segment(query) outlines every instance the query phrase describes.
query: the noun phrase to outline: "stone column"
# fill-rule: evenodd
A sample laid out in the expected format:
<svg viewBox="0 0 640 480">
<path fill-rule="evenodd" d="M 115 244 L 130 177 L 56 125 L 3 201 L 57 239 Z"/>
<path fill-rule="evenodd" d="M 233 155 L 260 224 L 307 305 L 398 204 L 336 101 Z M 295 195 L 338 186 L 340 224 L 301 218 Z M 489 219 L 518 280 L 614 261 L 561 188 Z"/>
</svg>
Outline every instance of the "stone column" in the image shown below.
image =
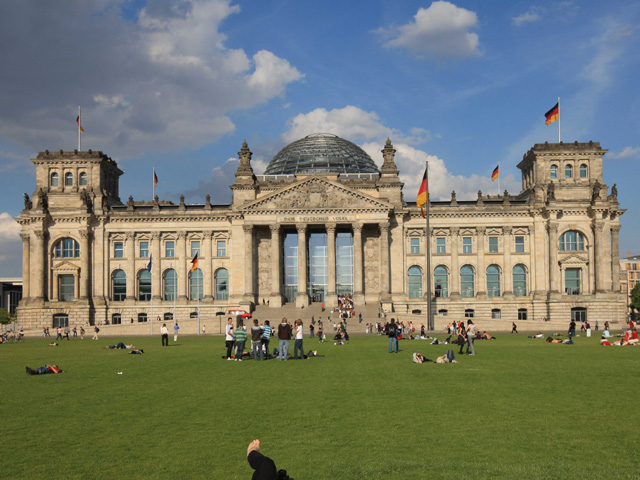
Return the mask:
<svg viewBox="0 0 640 480">
<path fill-rule="evenodd" d="M 22 298 L 24 303 L 28 303 L 30 295 L 30 264 L 29 260 L 30 256 L 30 235 L 27 233 L 21 233 L 20 236 L 23 242 L 22 270 L 23 284 L 23 294 Z"/>
<path fill-rule="evenodd" d="M 337 306 L 336 275 L 336 223 L 331 223 L 326 225 L 327 237 L 327 250 L 328 272 L 328 291 L 325 300 L 325 304 L 329 307 Z"/>
<path fill-rule="evenodd" d="M 179 301 L 186 302 L 187 298 L 187 294 L 188 278 L 186 264 L 187 260 L 186 253 L 186 238 L 187 236 L 185 232 L 179 232 L 177 235 L 178 238 L 176 247 L 178 256 L 177 268 L 178 296 L 177 300 Z"/>
<path fill-rule="evenodd" d="M 162 290 L 161 261 L 161 233 L 153 233 L 152 238 L 151 253 L 152 269 L 151 273 L 152 277 L 152 299 L 158 301 L 162 299 L 161 290 Z"/>
<path fill-rule="evenodd" d="M 254 232 L 253 225 L 249 224 L 245 224 L 243 227 L 244 235 L 245 255 L 244 264 L 245 262 L 244 279 L 245 290 L 243 298 L 243 303 L 254 303 L 255 300 L 254 295 L 254 274 L 253 235 Z"/>
<path fill-rule="evenodd" d="M 612 261 L 612 292 L 616 293 L 620 293 L 620 272 L 619 249 L 619 233 L 621 226 L 619 225 L 615 225 L 611 227 L 612 245 L 612 253 L 611 257 Z"/>
<path fill-rule="evenodd" d="M 460 298 L 460 271 L 458 259 L 458 251 L 459 227 L 453 227 L 450 229 L 451 249 L 451 260 L 450 283 L 450 298 Z"/>
<path fill-rule="evenodd" d="M 282 247 L 280 237 L 280 225 L 276 224 L 270 224 L 269 226 L 271 234 L 271 277 L 272 285 L 269 297 L 269 306 L 272 308 L 280 308 L 282 304 L 281 284 L 282 280 L 281 263 Z"/>
<path fill-rule="evenodd" d="M 52 295 L 51 299 L 55 301 L 59 301 L 59 277 L 55 272 L 52 276 Z M 75 283 L 75 278 L 74 280 L 74 285 Z"/>
<path fill-rule="evenodd" d="M 309 296 L 307 292 L 307 242 L 306 237 L 307 229 L 306 225 L 296 224 L 298 239 L 298 292 L 296 298 L 296 307 L 309 306 Z"/>
<path fill-rule="evenodd" d="M 549 293 L 559 293 L 559 276 L 558 253 L 558 228 L 557 224 L 548 224 L 547 228 L 549 243 L 549 263 L 548 267 L 550 288 Z"/>
<path fill-rule="evenodd" d="M 512 234 L 512 227 L 504 227 L 503 230 L 504 256 L 503 254 L 504 262 L 503 271 L 502 273 L 504 290 L 501 295 L 508 297 L 513 297 L 512 274 L 511 256 Z"/>
<path fill-rule="evenodd" d="M 74 295 L 73 300 L 76 301 L 79 299 L 80 279 L 80 272 L 75 271 L 77 272 L 74 275 Z"/>
<path fill-rule="evenodd" d="M 42 230 L 36 230 L 34 233 L 36 238 L 34 255 L 35 259 L 34 280 L 34 288 L 35 300 L 42 302 L 47 298 L 46 290 L 47 280 L 47 270 L 46 266 L 47 258 L 45 254 L 45 241 L 48 234 Z"/>
<path fill-rule="evenodd" d="M 82 300 L 87 300 L 89 295 L 90 289 L 91 274 L 90 269 L 90 238 L 91 232 L 87 229 L 79 230 L 80 238 L 80 250 L 81 264 L 79 284 L 79 298 Z M 76 298 L 78 295 L 76 290 L 76 292 Z"/>
<path fill-rule="evenodd" d="M 213 283 L 212 258 L 213 258 L 212 251 L 212 232 L 204 232 L 204 248 L 201 252 L 200 258 L 204 258 L 199 263 L 203 273 L 203 298 L 202 302 L 207 303 L 212 303 L 214 299 L 212 287 Z M 204 251 L 204 257 L 202 254 Z"/>
<path fill-rule="evenodd" d="M 477 263 L 478 261 L 477 270 L 477 297 L 487 297 L 486 275 L 485 254 L 485 241 L 486 227 L 477 227 L 476 231 L 477 245 Z"/>
<path fill-rule="evenodd" d="M 354 292 L 353 297 L 354 305 L 364 305 L 363 277 L 363 261 L 362 238 L 362 232 L 363 224 L 357 223 L 352 225 L 353 231 L 353 242 L 354 274 Z"/>
<path fill-rule="evenodd" d="M 126 233 L 126 250 L 127 260 L 126 275 L 127 279 L 126 288 L 126 300 L 135 300 L 135 294 L 136 276 L 135 267 L 135 233 Z"/>
<path fill-rule="evenodd" d="M 380 300 L 383 301 L 391 301 L 390 292 L 390 262 L 389 239 L 389 222 L 383 222 L 379 224 L 381 249 L 380 256 L 381 285 Z"/>
<path fill-rule="evenodd" d="M 606 276 L 605 274 L 606 270 L 604 266 L 606 261 L 605 256 L 605 252 L 603 236 L 603 223 L 597 222 L 592 225 L 593 236 L 595 244 L 595 266 L 594 271 L 595 289 L 596 293 L 601 293 L 606 291 Z M 583 272 L 581 286 L 581 294 L 585 292 L 584 284 L 585 283 L 585 272 Z"/>
</svg>

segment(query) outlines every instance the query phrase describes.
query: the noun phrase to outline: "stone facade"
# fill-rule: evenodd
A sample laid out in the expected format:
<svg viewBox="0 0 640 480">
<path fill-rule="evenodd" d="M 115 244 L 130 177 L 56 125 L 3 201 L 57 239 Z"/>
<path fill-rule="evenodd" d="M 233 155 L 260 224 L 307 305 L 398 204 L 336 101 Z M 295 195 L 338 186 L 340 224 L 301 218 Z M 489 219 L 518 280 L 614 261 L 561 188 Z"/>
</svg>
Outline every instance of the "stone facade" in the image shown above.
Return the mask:
<svg viewBox="0 0 640 480">
<path fill-rule="evenodd" d="M 40 328 L 64 320 L 70 324 L 111 322 L 136 323 L 152 318 L 188 320 L 198 311 L 201 318 L 213 318 L 235 308 L 250 310 L 260 301 L 277 308 L 287 301 L 306 307 L 316 295 L 309 284 L 310 239 L 320 231 L 327 242 L 318 250 L 326 267 L 326 282 L 316 300 L 331 306 L 336 304 L 340 286 L 336 279 L 336 240 L 340 235 L 349 237 L 352 283 L 349 287 L 356 305 L 375 304 L 389 312 L 427 311 L 427 245 L 430 253 L 433 316 L 519 321 L 568 320 L 572 317 L 623 320 L 626 311 L 625 294 L 621 289 L 618 241 L 620 210 L 614 185 L 610 193 L 603 179 L 602 158 L 606 152 L 598 143 L 536 144 L 517 166 L 522 172 L 522 191 L 516 195 L 487 196 L 479 192 L 476 201 L 458 201 L 453 192 L 451 200 L 430 202 L 430 232 L 415 202 L 405 202 L 391 143 L 386 141 L 380 174 L 315 173 L 256 177 L 251 166 L 251 153 L 245 142 L 239 153 L 240 163 L 232 189 L 233 199 L 230 205 L 211 205 L 208 195 L 204 204 L 175 203 L 160 200 L 120 202 L 117 179 L 123 174 L 114 161 L 101 152 L 41 152 L 32 161 L 36 167 L 36 187 L 31 199 L 25 193 L 25 208 L 17 220 L 22 225 L 23 253 L 23 299 L 17 315 L 26 328 Z M 284 255 L 284 242 L 297 234 L 297 259 Z M 285 268 L 297 267 L 297 283 L 285 287 Z M 198 254 L 197 270 L 191 272 L 193 257 Z"/>
</svg>

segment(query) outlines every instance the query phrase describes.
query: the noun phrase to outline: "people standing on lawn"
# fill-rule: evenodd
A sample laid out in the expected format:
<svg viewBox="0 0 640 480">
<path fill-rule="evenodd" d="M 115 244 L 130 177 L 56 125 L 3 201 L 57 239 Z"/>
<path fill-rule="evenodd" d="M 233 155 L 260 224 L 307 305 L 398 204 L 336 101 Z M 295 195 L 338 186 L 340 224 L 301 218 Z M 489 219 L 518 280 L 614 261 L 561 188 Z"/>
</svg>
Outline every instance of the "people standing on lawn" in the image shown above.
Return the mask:
<svg viewBox="0 0 640 480">
<path fill-rule="evenodd" d="M 269 345 L 270 339 L 272 335 L 272 329 L 269 320 L 266 320 L 262 328 L 263 331 L 261 343 L 262 343 L 262 348 L 267 356 L 268 359 L 269 353 Z"/>
<path fill-rule="evenodd" d="M 237 323 L 237 327 L 235 331 L 236 351 L 236 361 L 242 361 L 244 356 L 244 349 L 247 337 L 247 332 L 242 319 L 239 319 Z"/>
<path fill-rule="evenodd" d="M 294 354 L 293 358 L 298 360 L 298 350 L 300 353 L 300 360 L 305 358 L 304 354 L 303 345 L 303 323 L 301 319 L 297 319 L 295 322 L 295 333 L 294 350 Z"/>
<path fill-rule="evenodd" d="M 80 337 L 82 341 L 84 338 L 85 331 L 82 325 L 80 328 Z"/>
<path fill-rule="evenodd" d="M 569 336 L 575 336 L 576 334 L 576 324 L 574 320 L 572 319 L 570 322 L 568 333 Z"/>
<path fill-rule="evenodd" d="M 320 344 L 321 343 L 324 341 L 324 335 L 323 322 L 320 320 L 319 319 L 318 326 L 318 331 L 317 333 Z"/>
<path fill-rule="evenodd" d="M 61 327 L 57 327 L 56 332 L 57 334 L 56 341 L 58 340 L 62 340 L 62 329 Z"/>
<path fill-rule="evenodd" d="M 464 354 L 463 353 L 463 348 L 466 343 L 467 340 L 466 335 L 466 330 L 463 323 L 461 321 L 458 325 L 457 331 L 457 335 L 458 335 L 457 341 L 460 347 L 459 352 L 460 355 Z"/>
<path fill-rule="evenodd" d="M 162 346 L 168 346 L 168 328 L 166 327 L 166 323 L 163 323 L 163 324 L 161 328 L 161 332 Z"/>
<path fill-rule="evenodd" d="M 77 329 L 74 325 L 73 332 L 73 337 L 76 338 L 77 338 Z"/>
<path fill-rule="evenodd" d="M 309 327 L 310 335 L 309 333 L 309 338 L 313 339 L 314 337 L 315 324 L 313 320 Z"/>
<path fill-rule="evenodd" d="M 389 340 L 389 353 L 398 353 L 399 349 L 398 348 L 398 340 L 397 336 L 398 332 L 398 328 L 393 317 L 390 322 L 387 326 L 386 332 Z"/>
<path fill-rule="evenodd" d="M 94 334 L 92 338 L 94 340 L 99 340 L 98 334 L 100 330 L 97 325 L 95 326 L 94 327 Z"/>
<path fill-rule="evenodd" d="M 591 337 L 591 327 L 589 322 L 587 320 L 585 323 L 586 332 L 586 336 L 588 337 Z"/>
<path fill-rule="evenodd" d="M 467 325 L 466 331 L 467 337 L 467 346 L 466 353 L 471 355 L 475 355 L 474 342 L 477 332 L 476 327 L 472 320 L 468 320 Z M 471 350 L 471 353 L 468 351 Z"/>
<path fill-rule="evenodd" d="M 234 343 L 235 337 L 233 324 L 233 320 L 229 316 L 227 324 L 225 328 L 225 342 L 227 350 L 226 356 L 227 360 L 232 360 L 232 351 Z"/>
<path fill-rule="evenodd" d="M 291 337 L 292 330 L 291 326 L 287 321 L 286 317 L 284 317 L 278 327 L 279 349 L 278 347 L 279 355 L 279 360 L 287 360 L 289 344 L 289 341 Z"/>
<path fill-rule="evenodd" d="M 64 335 L 67 340 L 70 341 L 70 334 L 71 332 L 69 327 L 67 325 L 64 329 Z"/>
<path fill-rule="evenodd" d="M 262 344 L 263 328 L 259 324 L 258 319 L 254 319 L 254 324 L 251 329 L 251 348 L 253 357 L 257 362 L 258 357 L 262 360 L 264 360 L 264 354 Z"/>
<path fill-rule="evenodd" d="M 175 323 L 173 328 L 174 332 L 174 342 L 177 342 L 179 327 L 180 326 L 176 323 Z"/>
</svg>

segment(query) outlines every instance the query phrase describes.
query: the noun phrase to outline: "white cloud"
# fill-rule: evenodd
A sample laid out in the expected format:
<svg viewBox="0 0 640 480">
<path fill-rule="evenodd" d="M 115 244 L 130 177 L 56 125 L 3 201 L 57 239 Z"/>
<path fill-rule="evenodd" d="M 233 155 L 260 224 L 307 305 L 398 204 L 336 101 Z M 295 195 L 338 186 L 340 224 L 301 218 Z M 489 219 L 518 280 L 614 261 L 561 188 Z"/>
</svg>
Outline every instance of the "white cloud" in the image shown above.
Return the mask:
<svg viewBox="0 0 640 480">
<path fill-rule="evenodd" d="M 640 147 L 636 147 L 626 146 L 621 152 L 617 153 L 608 153 L 606 158 L 613 159 L 621 159 L 636 158 L 640 158 Z"/>
<path fill-rule="evenodd" d="M 0 65 L 1 70 L 22 72 L 19 76 L 4 76 L 3 89 L 12 93 L 0 97 L 0 137 L 25 145 L 34 150 L 46 148 L 73 148 L 75 142 L 65 118 L 75 119 L 78 104 L 82 105 L 84 136 L 84 145 L 98 147 L 108 145 L 110 154 L 118 157 L 135 155 L 152 151 L 169 151 L 186 147 L 197 148 L 235 130 L 229 114 L 240 109 L 250 109 L 284 94 L 287 85 L 304 77 L 290 62 L 265 49 L 247 54 L 243 49 L 228 48 L 221 24 L 230 16 L 239 13 L 241 9 L 229 0 L 148 0 L 135 21 L 123 17 L 118 1 L 88 0 L 54 5 L 47 2 L 35 8 L 27 1 L 9 7 L 0 2 L 0 44 L 7 47 Z M 34 24 L 41 25 L 36 30 L 22 27 Z M 67 27 L 74 24 L 73 36 Z"/>
<path fill-rule="evenodd" d="M 457 6 L 447 1 L 433 2 L 428 8 L 420 8 L 412 21 L 402 26 L 383 28 L 377 31 L 387 39 L 384 46 L 391 47 L 407 48 L 420 57 L 424 56 L 438 60 L 457 59 L 480 55 L 478 35 L 469 31 L 472 28 L 476 27 L 478 22 L 476 13 Z"/>
<path fill-rule="evenodd" d="M 0 240 L 20 240 L 19 234 L 21 230 L 20 226 L 13 218 L 9 213 L 5 212 L 0 213 Z"/>
<path fill-rule="evenodd" d="M 516 17 L 512 17 L 512 23 L 517 26 L 527 23 L 532 23 L 537 21 L 542 18 L 536 11 L 533 6 L 529 11 Z"/>
</svg>

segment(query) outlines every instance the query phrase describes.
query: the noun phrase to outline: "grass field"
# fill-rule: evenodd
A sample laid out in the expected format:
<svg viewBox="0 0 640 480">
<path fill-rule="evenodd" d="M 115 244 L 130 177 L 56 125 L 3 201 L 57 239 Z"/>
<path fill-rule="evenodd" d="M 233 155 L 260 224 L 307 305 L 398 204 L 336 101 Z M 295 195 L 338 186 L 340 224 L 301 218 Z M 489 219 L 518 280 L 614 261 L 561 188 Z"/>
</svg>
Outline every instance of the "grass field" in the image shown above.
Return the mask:
<svg viewBox="0 0 640 480">
<path fill-rule="evenodd" d="M 145 349 L 145 355 L 129 355 L 127 351 L 103 350 L 104 345 L 116 343 L 115 339 L 61 341 L 59 347 L 47 347 L 48 339 L 29 339 L 23 344 L 0 345 L 2 478 L 29 479 L 174 478 L 251 479 L 252 471 L 246 461 L 246 447 L 252 439 L 260 438 L 263 451 L 296 480 L 331 479 L 433 479 L 490 478 L 607 479 L 640 478 L 637 448 L 640 432 L 636 406 L 640 398 L 640 347 L 600 347 L 597 338 L 578 338 L 573 346 L 544 344 L 541 340 L 506 334 L 493 341 L 476 341 L 476 357 L 460 356 L 456 365 L 412 364 L 411 353 L 418 350 L 430 358 L 443 354 L 447 346 L 432 346 L 426 341 L 400 341 L 400 354 L 388 355 L 386 337 L 353 337 L 350 345 L 340 346 L 305 339 L 305 350 L 314 349 L 327 356 L 303 361 L 229 362 L 222 360 L 224 341 L 219 337 L 183 337 L 163 349 L 159 337 L 122 339 Z M 69 372 L 61 375 L 26 376 L 25 365 L 35 367 L 54 362 Z"/>
</svg>

